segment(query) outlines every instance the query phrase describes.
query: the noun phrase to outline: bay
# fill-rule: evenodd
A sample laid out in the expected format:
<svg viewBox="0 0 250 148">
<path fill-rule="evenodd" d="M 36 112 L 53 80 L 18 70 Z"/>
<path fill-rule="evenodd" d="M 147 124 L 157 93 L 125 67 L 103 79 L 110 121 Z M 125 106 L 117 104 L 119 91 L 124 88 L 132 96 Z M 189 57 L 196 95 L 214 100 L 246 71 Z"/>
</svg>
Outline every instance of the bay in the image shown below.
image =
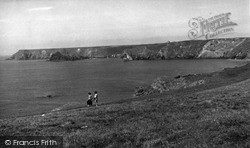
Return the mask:
<svg viewBox="0 0 250 148">
<path fill-rule="evenodd" d="M 4 118 L 47 113 L 56 108 L 68 107 L 69 108 L 84 107 L 87 99 L 87 93 L 90 92 L 98 91 L 100 103 L 114 102 L 124 99 L 131 98 L 136 86 L 146 86 L 150 84 L 158 77 L 165 75 L 172 77 L 179 75 L 202 73 L 207 73 L 221 70 L 226 67 L 232 67 L 244 65 L 247 61 L 240 61 L 220 59 L 190 60 L 167 60 L 145 61 L 139 61 L 123 62 L 119 59 L 87 59 L 87 60 L 68 62 L 49 62 L 41 60 L 17 61 L 0 61 L 0 118 Z"/>
</svg>

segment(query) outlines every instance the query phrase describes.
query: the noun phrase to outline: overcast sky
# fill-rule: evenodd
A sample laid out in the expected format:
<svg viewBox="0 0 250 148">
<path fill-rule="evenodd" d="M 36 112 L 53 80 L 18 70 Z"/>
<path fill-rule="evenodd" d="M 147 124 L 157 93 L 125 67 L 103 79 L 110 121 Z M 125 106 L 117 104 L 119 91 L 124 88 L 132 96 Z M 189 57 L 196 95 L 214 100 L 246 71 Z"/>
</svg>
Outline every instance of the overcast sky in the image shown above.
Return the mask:
<svg viewBox="0 0 250 148">
<path fill-rule="evenodd" d="M 0 0 L 0 55 L 10 55 L 21 49 L 60 47 L 96 46 L 105 45 L 134 44 L 149 43 L 184 40 L 189 40 L 187 35 L 189 30 L 188 21 L 192 18 L 199 17 L 208 18 L 223 13 L 231 12 L 230 20 L 238 24 L 235 28 L 234 33 L 229 37 L 246 36 L 250 36 L 250 23 L 249 0 Z"/>
</svg>

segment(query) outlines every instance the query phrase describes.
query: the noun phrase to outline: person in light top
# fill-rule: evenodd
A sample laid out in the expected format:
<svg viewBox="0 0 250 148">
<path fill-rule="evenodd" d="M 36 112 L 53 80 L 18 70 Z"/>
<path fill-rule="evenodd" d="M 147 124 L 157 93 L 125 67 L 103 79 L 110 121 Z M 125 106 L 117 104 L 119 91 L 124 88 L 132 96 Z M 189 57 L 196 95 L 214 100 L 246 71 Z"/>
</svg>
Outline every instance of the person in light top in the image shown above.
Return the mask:
<svg viewBox="0 0 250 148">
<path fill-rule="evenodd" d="M 96 90 L 94 93 L 94 97 L 95 105 L 98 106 L 98 95 Z"/>
</svg>

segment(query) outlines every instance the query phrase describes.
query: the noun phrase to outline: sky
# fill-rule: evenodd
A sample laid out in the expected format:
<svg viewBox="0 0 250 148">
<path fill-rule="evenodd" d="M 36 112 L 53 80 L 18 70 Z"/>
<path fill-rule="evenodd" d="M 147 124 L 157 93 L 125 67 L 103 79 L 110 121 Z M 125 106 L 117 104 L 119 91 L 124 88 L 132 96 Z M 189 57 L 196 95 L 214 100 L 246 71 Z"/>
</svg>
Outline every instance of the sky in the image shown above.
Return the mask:
<svg viewBox="0 0 250 148">
<path fill-rule="evenodd" d="M 188 25 L 189 20 L 193 18 L 201 17 L 206 19 L 222 13 L 231 12 L 230 20 L 238 24 L 234 28 L 234 32 L 223 37 L 250 37 L 250 7 L 249 0 L 0 0 L 0 55 L 12 55 L 20 49 L 58 48 L 67 47 L 82 47 L 91 46 L 114 45 L 139 44 L 148 43 L 158 43 L 172 41 L 189 40 L 187 32 L 191 29 Z"/>
</svg>

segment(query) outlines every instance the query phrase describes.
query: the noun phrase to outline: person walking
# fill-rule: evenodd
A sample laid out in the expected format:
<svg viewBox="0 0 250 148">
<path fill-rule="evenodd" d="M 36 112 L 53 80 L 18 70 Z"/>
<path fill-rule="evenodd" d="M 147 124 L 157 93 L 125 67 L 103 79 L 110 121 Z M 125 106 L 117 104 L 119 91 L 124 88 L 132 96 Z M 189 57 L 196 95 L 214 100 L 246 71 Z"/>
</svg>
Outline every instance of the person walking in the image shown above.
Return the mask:
<svg viewBox="0 0 250 148">
<path fill-rule="evenodd" d="M 94 97 L 95 105 L 98 106 L 98 94 L 96 90 L 94 93 Z"/>
<path fill-rule="evenodd" d="M 87 107 L 92 106 L 92 96 L 90 92 L 88 94 L 87 106 L 89 106 Z"/>
</svg>

